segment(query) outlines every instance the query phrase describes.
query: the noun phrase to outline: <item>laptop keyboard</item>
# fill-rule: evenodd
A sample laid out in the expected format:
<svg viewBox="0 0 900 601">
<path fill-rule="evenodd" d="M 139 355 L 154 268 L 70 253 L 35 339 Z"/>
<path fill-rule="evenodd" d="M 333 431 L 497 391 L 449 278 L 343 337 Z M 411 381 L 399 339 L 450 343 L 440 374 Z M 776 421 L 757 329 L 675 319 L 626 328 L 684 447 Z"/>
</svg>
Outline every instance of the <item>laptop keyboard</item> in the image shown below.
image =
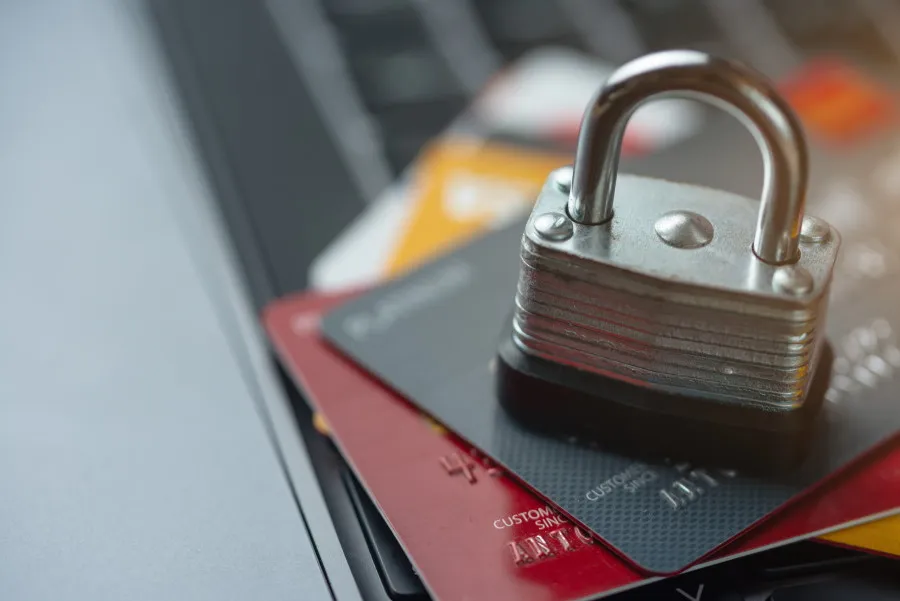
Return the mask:
<svg viewBox="0 0 900 601">
<path fill-rule="evenodd" d="M 465 107 L 469 97 L 446 59 L 435 45 L 432 36 L 425 26 L 423 14 L 410 2 L 380 0 L 372 3 L 329 0 L 323 2 L 324 11 L 333 27 L 358 92 L 367 113 L 356 118 L 370 119 L 380 138 L 377 142 L 395 175 L 412 161 L 425 141 L 443 128 Z"/>
<path fill-rule="evenodd" d="M 896 20 L 897 4 L 889 2 L 858 2 L 861 11 L 851 0 L 829 0 L 825 2 L 804 2 L 777 0 L 766 0 L 765 5 L 790 40 L 799 48 L 812 54 L 828 53 L 841 55 L 857 61 L 879 65 L 894 65 L 897 60 L 896 47 L 892 49 L 890 39 L 876 28 L 879 17 Z"/>
<path fill-rule="evenodd" d="M 485 84 L 491 71 L 483 70 L 480 82 L 462 81 L 459 74 L 478 64 L 504 65 L 537 47 L 551 45 L 576 49 L 615 64 L 647 51 L 678 47 L 698 49 L 735 56 L 769 73 L 790 69 L 805 58 L 831 52 L 875 66 L 896 65 L 900 56 L 900 43 L 892 40 L 888 23 L 900 24 L 900 2 L 871 0 L 858 3 L 844 0 L 620 0 L 600 3 L 587 0 L 477 0 L 446 2 L 432 0 L 319 0 L 321 11 L 332 28 L 364 112 L 343 117 L 369 120 L 374 141 L 395 176 L 412 161 L 425 142 L 442 131 L 468 105 L 479 86 Z M 466 52 L 454 51 L 452 42 L 434 33 L 451 27 L 458 44 L 467 44 Z"/>
<path fill-rule="evenodd" d="M 492 44 L 506 61 L 513 61 L 532 48 L 543 45 L 553 45 L 586 50 L 577 29 L 567 14 L 559 10 L 556 3 L 543 0 L 488 0 L 474 3 L 474 12 L 489 37 Z"/>
</svg>

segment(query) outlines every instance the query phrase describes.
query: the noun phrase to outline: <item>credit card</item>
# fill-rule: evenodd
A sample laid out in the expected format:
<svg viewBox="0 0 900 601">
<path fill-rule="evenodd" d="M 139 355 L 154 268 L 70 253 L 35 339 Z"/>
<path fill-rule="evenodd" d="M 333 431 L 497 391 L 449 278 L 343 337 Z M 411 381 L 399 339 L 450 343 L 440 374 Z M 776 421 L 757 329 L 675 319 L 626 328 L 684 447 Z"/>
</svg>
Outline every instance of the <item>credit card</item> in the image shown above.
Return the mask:
<svg viewBox="0 0 900 601">
<path fill-rule="evenodd" d="M 430 144 L 421 154 L 414 167 L 403 179 L 396 183 L 311 265 L 310 280 L 315 289 L 326 291 L 364 285 L 403 273 L 432 256 L 466 241 L 481 232 L 503 226 L 527 213 L 544 182 L 547 173 L 572 161 L 569 154 L 480 139 L 471 135 L 454 134 Z"/>
<path fill-rule="evenodd" d="M 555 509 L 524 489 L 487 458 L 368 375 L 322 340 L 318 332 L 318 317 L 346 299 L 347 295 L 296 295 L 273 303 L 265 312 L 264 324 L 283 366 L 321 417 L 319 429 L 326 430 L 379 508 L 432 594 L 439 599 L 554 601 L 594 598 L 655 581 L 595 541 Z M 775 547 L 835 528 L 893 512 L 900 501 L 900 450 L 856 471 L 824 495 L 798 503 L 714 558 L 712 564 Z M 699 577 L 690 590 L 712 587 Z"/>
<path fill-rule="evenodd" d="M 812 136 L 827 143 L 846 146 L 879 130 L 892 127 L 895 123 L 897 115 L 895 94 L 891 89 L 844 61 L 831 57 L 811 61 L 782 81 L 779 87 L 781 92 L 797 113 Z"/>
<path fill-rule="evenodd" d="M 497 74 L 473 104 L 472 114 L 487 132 L 510 135 L 520 139 L 536 141 L 553 141 L 574 149 L 583 115 L 599 84 L 607 79 L 617 66 L 567 48 L 545 47 L 531 51 L 511 66 Z M 627 124 L 621 151 L 625 157 L 648 155 L 668 148 L 695 134 L 701 126 L 703 117 L 699 104 L 672 98 L 642 105 Z"/>
<path fill-rule="evenodd" d="M 824 535 L 821 540 L 850 548 L 872 552 L 894 557 L 900 557 L 900 516 L 892 516 L 886 518 L 870 522 Z"/>
<path fill-rule="evenodd" d="M 493 364 L 500 332 L 509 317 L 518 274 L 518 254 L 522 222 L 495 233 L 347 303 L 325 319 L 322 327 L 328 339 L 346 354 L 498 462 L 641 567 L 655 573 L 672 573 L 692 564 L 894 435 L 900 425 L 895 374 L 900 365 L 900 355 L 894 334 L 900 324 L 900 307 L 888 269 L 861 276 L 853 264 L 842 264 L 835 276 L 835 290 L 829 316 L 829 334 L 837 355 L 833 390 L 829 390 L 824 425 L 814 439 L 810 460 L 790 475 L 766 481 L 722 473 L 696 472 L 691 483 L 675 465 L 654 464 L 537 435 L 520 427 L 500 409 L 494 396 Z M 878 242 L 887 249 L 884 258 L 900 256 L 892 224 L 900 220 L 885 207 L 878 226 L 846 234 L 847 247 Z"/>
<path fill-rule="evenodd" d="M 386 265 L 386 276 L 395 276 L 417 265 L 429 256 L 443 252 L 485 230 L 500 227 L 516 220 L 529 211 L 549 172 L 570 162 L 570 155 L 561 153 L 551 153 L 499 143 L 487 143 L 476 139 L 452 138 L 426 148 L 420 158 L 411 184 L 417 196 L 417 202 L 398 236 L 397 242 Z"/>
</svg>

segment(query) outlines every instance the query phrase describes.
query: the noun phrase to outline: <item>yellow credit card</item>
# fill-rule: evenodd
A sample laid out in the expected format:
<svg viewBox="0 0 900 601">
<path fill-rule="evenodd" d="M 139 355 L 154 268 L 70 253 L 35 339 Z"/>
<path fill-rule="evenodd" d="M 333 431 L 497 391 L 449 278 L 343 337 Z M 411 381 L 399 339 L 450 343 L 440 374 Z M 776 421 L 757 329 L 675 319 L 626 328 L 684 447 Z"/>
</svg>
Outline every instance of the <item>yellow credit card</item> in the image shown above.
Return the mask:
<svg viewBox="0 0 900 601">
<path fill-rule="evenodd" d="M 824 541 L 868 551 L 900 557 L 900 515 L 896 515 L 849 528 L 833 532 L 820 537 Z"/>
<path fill-rule="evenodd" d="M 411 182 L 413 205 L 388 257 L 385 276 L 394 276 L 436 255 L 462 243 L 469 238 L 487 229 L 501 226 L 526 213 L 531 207 L 550 172 L 571 162 L 571 156 L 475 139 L 446 138 L 431 145 L 418 160 Z"/>
</svg>

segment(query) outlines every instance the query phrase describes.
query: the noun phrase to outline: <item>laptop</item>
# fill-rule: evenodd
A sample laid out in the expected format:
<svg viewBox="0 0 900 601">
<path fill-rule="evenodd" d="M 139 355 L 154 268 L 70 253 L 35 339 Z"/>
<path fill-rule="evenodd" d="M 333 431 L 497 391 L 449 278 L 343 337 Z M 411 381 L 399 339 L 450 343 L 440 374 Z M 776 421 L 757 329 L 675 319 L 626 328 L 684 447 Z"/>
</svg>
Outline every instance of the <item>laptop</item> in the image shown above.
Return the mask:
<svg viewBox="0 0 900 601">
<path fill-rule="evenodd" d="M 617 64 L 646 52 L 674 47 L 699 49 L 742 59 L 778 80 L 799 70 L 811 57 L 836 55 L 877 72 L 895 72 L 900 63 L 900 51 L 893 33 L 900 27 L 900 6 L 890 0 L 607 0 L 269 0 L 249 3 L 232 0 L 148 0 L 198 146 L 257 311 L 276 298 L 310 287 L 310 266 L 338 235 L 378 200 L 383 190 L 406 170 L 425 143 L 448 127 L 497 73 L 540 47 L 570 48 L 607 64 Z M 310 435 L 312 417 L 300 394 L 284 379 L 283 388 L 293 399 L 294 413 L 323 488 L 353 572 L 364 598 L 427 599 L 392 535 L 339 459 L 322 436 Z M 733 593 L 754 589 L 758 598 L 819 593 L 785 588 L 794 577 L 834 573 L 833 557 L 810 542 L 765 555 L 759 560 L 782 580 L 761 583 L 758 576 L 730 576 Z M 397 67 L 425 75 L 397 81 Z M 855 590 L 855 598 L 868 598 L 864 589 L 834 587 L 835 591 Z M 683 600 L 675 588 L 663 594 Z M 333 483 L 338 473 L 347 486 Z M 373 565 L 379 578 L 370 579 Z"/>
<path fill-rule="evenodd" d="M 267 355 L 235 259 L 161 63 L 161 55 L 146 16 L 132 5 L 108 0 L 73 3 L 11 3 L 0 8 L 0 75 L 5 83 L 0 106 L 0 271 L 4 285 L 0 323 L 0 548 L 0 589 L 7 600 L 76 599 L 360 599 L 309 457 L 293 430 L 283 439 L 284 428 L 291 423 L 287 399 Z"/>
</svg>

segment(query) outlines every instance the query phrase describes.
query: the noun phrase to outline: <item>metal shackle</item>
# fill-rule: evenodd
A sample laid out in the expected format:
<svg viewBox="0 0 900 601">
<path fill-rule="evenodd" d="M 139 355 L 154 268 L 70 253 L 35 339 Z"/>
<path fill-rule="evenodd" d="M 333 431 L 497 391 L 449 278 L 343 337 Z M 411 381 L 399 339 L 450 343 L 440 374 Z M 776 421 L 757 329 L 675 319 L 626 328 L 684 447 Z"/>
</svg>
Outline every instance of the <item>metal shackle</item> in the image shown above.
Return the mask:
<svg viewBox="0 0 900 601">
<path fill-rule="evenodd" d="M 762 75 L 744 66 L 697 51 L 673 50 L 647 55 L 623 65 L 612 74 L 588 106 L 580 128 L 572 182 L 567 207 L 570 218 L 581 224 L 600 224 L 613 217 L 613 201 L 621 146 L 626 124 L 637 108 L 648 101 L 671 96 L 695 98 L 724 109 L 738 118 L 753 135 L 763 155 L 764 181 L 755 235 L 752 246 L 755 255 L 766 263 L 779 265 L 798 259 L 798 239 L 804 209 L 808 176 L 808 152 L 801 124 L 791 109 Z"/>
</svg>

